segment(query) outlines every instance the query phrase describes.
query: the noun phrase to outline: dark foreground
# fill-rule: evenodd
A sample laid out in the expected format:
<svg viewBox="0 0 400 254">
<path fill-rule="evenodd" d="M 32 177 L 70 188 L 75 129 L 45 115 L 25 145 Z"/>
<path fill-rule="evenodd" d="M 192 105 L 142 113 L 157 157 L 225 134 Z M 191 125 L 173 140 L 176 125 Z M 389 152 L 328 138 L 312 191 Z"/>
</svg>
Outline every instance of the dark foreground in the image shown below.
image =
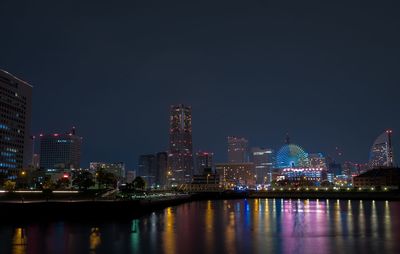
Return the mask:
<svg viewBox="0 0 400 254">
<path fill-rule="evenodd" d="M 195 201 L 163 209 L 132 219 L 118 218 L 118 212 L 124 211 L 115 211 L 115 220 L 91 220 L 77 221 L 65 219 L 59 219 L 36 222 L 4 222 L 0 224 L 0 253 L 99 253 L 253 253 L 400 253 L 400 202 L 395 201 L 351 200 L 332 200 L 236 199 L 231 200 Z"/>
</svg>

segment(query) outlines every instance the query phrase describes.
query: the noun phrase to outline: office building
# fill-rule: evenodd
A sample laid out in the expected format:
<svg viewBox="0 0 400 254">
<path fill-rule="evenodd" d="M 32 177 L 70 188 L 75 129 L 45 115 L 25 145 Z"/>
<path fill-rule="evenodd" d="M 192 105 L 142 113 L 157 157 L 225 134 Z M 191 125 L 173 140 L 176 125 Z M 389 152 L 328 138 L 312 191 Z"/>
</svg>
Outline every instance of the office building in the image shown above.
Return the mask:
<svg viewBox="0 0 400 254">
<path fill-rule="evenodd" d="M 18 78 L 3 70 L 0 70 L 0 173 L 6 174 L 10 178 L 15 178 L 19 170 L 27 167 L 32 161 L 32 153 L 31 124 L 32 94 L 32 86 L 26 82 Z"/>
<path fill-rule="evenodd" d="M 248 147 L 248 140 L 242 137 L 230 136 L 227 137 L 228 158 L 228 162 L 231 163 L 244 163 L 249 162 Z"/>
<path fill-rule="evenodd" d="M 251 150 L 251 162 L 254 163 L 257 184 L 266 184 L 271 182 L 272 180 L 272 171 L 274 164 L 273 155 L 273 151 L 274 150 L 266 148 L 254 147 Z"/>
<path fill-rule="evenodd" d="M 68 169 L 79 169 L 80 167 L 82 138 L 76 134 L 75 127 L 70 132 L 62 134 L 57 133 L 49 134 L 40 134 L 40 167 L 49 171 L 54 171 Z"/>
<path fill-rule="evenodd" d="M 176 186 L 185 183 L 189 183 L 193 174 L 193 162 L 192 139 L 192 110 L 190 106 L 186 106 L 182 104 L 171 106 L 170 113 L 169 150 L 168 171 L 172 173 L 168 175 L 168 181 L 171 186 Z"/>
<path fill-rule="evenodd" d="M 254 188 L 256 184 L 256 178 L 254 164 L 252 163 L 221 163 L 219 164 L 215 164 L 216 173 L 220 175 L 221 179 L 221 184 L 226 188 L 234 188 L 239 186 L 241 187 Z"/>
<path fill-rule="evenodd" d="M 196 153 L 195 162 L 196 160 L 196 174 L 202 174 L 205 168 L 213 168 L 213 153 L 209 152 L 200 151 Z"/>
<path fill-rule="evenodd" d="M 378 137 L 373 144 L 370 151 L 369 162 L 369 164 L 370 168 L 393 167 L 393 162 L 392 139 L 392 130 L 387 130 L 379 136 Z"/>
</svg>

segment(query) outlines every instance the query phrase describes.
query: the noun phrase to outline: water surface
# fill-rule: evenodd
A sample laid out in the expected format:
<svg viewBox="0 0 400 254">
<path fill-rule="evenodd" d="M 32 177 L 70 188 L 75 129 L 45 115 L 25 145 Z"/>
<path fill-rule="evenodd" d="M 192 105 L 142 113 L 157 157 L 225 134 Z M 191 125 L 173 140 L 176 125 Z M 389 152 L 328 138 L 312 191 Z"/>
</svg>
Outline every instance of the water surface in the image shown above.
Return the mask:
<svg viewBox="0 0 400 254">
<path fill-rule="evenodd" d="M 349 253 L 400 253 L 400 202 L 374 201 L 257 199 L 248 200 L 225 200 L 193 202 L 155 212 L 137 219 L 127 220 L 117 220 L 104 222 L 98 221 L 75 222 L 69 221 L 55 221 L 31 223 L 0 223 L 0 253 L 59 253 L 164 253 L 168 254 L 179 253 Z"/>
</svg>

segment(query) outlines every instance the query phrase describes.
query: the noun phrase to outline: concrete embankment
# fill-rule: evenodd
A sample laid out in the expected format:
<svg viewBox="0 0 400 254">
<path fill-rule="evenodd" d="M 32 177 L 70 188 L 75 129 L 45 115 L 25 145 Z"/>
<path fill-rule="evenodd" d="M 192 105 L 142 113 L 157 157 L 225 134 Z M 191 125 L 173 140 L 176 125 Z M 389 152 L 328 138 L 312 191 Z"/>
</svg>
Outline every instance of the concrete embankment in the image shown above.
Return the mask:
<svg viewBox="0 0 400 254">
<path fill-rule="evenodd" d="M 0 209 L 2 212 L 3 218 L 29 220 L 53 218 L 70 218 L 74 219 L 81 218 L 94 218 L 115 219 L 139 216 L 143 214 L 170 206 L 181 204 L 190 200 L 190 195 L 185 195 L 181 194 L 164 197 L 129 200 L 56 200 L 41 200 L 27 201 L 23 200 L 7 201 L 0 201 Z"/>
</svg>

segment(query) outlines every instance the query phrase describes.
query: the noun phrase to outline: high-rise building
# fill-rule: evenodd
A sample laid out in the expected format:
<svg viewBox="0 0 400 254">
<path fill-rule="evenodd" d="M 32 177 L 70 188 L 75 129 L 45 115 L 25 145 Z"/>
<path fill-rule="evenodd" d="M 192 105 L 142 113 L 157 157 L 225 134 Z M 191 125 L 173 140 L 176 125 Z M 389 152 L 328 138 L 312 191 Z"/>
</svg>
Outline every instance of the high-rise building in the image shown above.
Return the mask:
<svg viewBox="0 0 400 254">
<path fill-rule="evenodd" d="M 70 132 L 63 134 L 53 133 L 55 134 L 40 134 L 40 167 L 44 169 L 50 170 L 65 169 L 80 169 L 81 150 L 82 138 L 77 135 L 74 127 Z"/>
<path fill-rule="evenodd" d="M 147 184 L 148 188 L 163 188 L 166 184 L 168 172 L 167 168 L 168 164 L 168 153 L 164 152 L 160 152 L 156 154 L 148 154 L 139 156 L 137 176 L 143 177 Z"/>
<path fill-rule="evenodd" d="M 190 106 L 186 106 L 182 104 L 171 106 L 170 113 L 170 126 L 169 137 L 170 141 L 169 146 L 168 170 L 172 173 L 168 175 L 168 180 L 171 185 L 177 185 L 190 182 L 193 174 L 193 163 L 192 140 L 192 111 Z"/>
<path fill-rule="evenodd" d="M 111 163 L 99 162 L 90 162 L 89 167 L 90 170 L 92 171 L 103 170 L 106 172 L 111 173 L 116 176 L 119 180 L 121 180 L 125 179 L 126 175 L 125 168 L 125 164 L 122 162 Z"/>
<path fill-rule="evenodd" d="M 272 179 L 271 180 L 272 170 L 274 165 L 273 154 L 273 150 L 268 148 L 253 147 L 251 150 L 251 162 L 253 162 L 255 167 L 256 180 L 257 184 L 263 184 L 270 183 Z"/>
<path fill-rule="evenodd" d="M 196 153 L 196 174 L 203 174 L 205 168 L 213 168 L 213 153 L 211 152 L 200 151 Z"/>
<path fill-rule="evenodd" d="M 248 154 L 248 140 L 242 137 L 229 136 L 227 137 L 228 153 L 228 162 L 231 163 L 244 163 L 249 161 Z"/>
<path fill-rule="evenodd" d="M 387 130 L 379 136 L 378 137 L 375 141 L 371 148 L 369 160 L 369 164 L 370 168 L 385 167 L 393 167 L 393 163 L 392 138 L 392 130 Z"/>
<path fill-rule="evenodd" d="M 32 86 L 18 78 L 3 70 L 0 70 L 0 156 L 0 172 L 7 175 L 11 178 L 15 177 L 18 170 L 28 166 L 32 161 L 32 143 L 30 130 L 31 126 L 32 91 Z"/>
</svg>

